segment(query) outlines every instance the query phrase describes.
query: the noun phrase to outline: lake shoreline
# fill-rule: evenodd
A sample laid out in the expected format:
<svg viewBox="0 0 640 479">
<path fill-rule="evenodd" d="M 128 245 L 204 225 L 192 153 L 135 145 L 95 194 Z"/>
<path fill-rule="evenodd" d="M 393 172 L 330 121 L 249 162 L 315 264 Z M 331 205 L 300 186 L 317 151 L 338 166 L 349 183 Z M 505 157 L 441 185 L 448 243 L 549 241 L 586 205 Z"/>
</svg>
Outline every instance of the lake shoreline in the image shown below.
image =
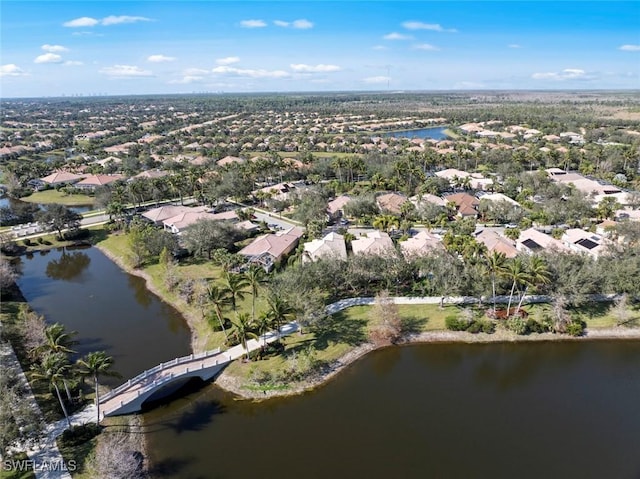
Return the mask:
<svg viewBox="0 0 640 479">
<path fill-rule="evenodd" d="M 493 334 L 446 331 L 431 331 L 408 335 L 401 339 L 397 344 L 377 346 L 371 343 L 364 343 L 355 347 L 333 362 L 330 366 L 320 373 L 306 380 L 291 385 L 286 389 L 262 389 L 258 386 L 253 386 L 249 389 L 247 383 L 239 377 L 223 371 L 215 380 L 215 384 L 224 390 L 238 396 L 238 400 L 245 400 L 262 401 L 274 398 L 300 395 L 316 389 L 326 384 L 344 370 L 371 352 L 379 349 L 417 344 L 442 343 L 460 343 L 471 344 L 543 342 L 565 342 L 611 340 L 640 340 L 640 328 L 606 328 L 587 331 L 585 335 L 578 337 L 550 333 L 532 334 L 524 336 L 501 330 Z"/>
<path fill-rule="evenodd" d="M 199 321 L 196 315 L 190 314 L 183 305 L 178 301 L 173 301 L 165 296 L 153 283 L 151 276 L 143 270 L 134 268 L 127 264 L 125 260 L 99 244 L 95 244 L 94 246 L 127 273 L 141 278 L 145 280 L 146 288 L 155 295 L 162 301 L 170 305 L 179 312 L 188 327 L 191 334 L 190 346 L 193 353 L 203 352 L 203 349 L 199 345 L 204 343 L 204 339 L 199 336 L 195 323 Z"/>
</svg>

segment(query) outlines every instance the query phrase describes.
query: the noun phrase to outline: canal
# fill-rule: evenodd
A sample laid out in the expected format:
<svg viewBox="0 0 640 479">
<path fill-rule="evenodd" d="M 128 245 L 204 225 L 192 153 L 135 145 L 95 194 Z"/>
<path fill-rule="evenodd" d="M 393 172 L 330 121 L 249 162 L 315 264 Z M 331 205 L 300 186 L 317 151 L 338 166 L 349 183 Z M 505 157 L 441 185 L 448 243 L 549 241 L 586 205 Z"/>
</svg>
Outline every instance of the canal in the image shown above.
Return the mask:
<svg viewBox="0 0 640 479">
<path fill-rule="evenodd" d="M 429 128 L 423 128 L 419 129 L 395 131 L 382 134 L 385 136 L 397 138 L 422 139 L 427 139 L 444 140 L 448 138 L 445 132 L 447 128 L 445 127 L 433 127 Z"/>
</svg>

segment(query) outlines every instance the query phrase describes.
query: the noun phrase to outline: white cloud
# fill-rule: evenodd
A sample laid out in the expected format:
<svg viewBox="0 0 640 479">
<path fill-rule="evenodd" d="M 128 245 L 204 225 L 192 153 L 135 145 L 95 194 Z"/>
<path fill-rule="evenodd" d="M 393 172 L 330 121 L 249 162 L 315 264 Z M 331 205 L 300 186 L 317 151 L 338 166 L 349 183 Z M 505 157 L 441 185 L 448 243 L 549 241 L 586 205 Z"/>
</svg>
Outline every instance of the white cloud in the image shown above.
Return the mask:
<svg viewBox="0 0 640 479">
<path fill-rule="evenodd" d="M 59 55 L 52 53 L 48 53 L 40 55 L 34 59 L 34 63 L 40 64 L 47 63 L 61 63 L 63 58 Z"/>
<path fill-rule="evenodd" d="M 517 49 L 522 48 L 521 45 L 517 44 L 510 44 L 509 43 L 508 48 Z"/>
<path fill-rule="evenodd" d="M 64 64 L 66 66 L 80 66 L 85 64 L 81 61 L 77 61 L 69 60 L 67 61 L 65 61 Z"/>
<path fill-rule="evenodd" d="M 267 25 L 265 21 L 261 20 L 251 19 L 253 20 L 244 20 L 240 22 L 241 27 L 246 28 L 259 28 L 266 27 Z"/>
<path fill-rule="evenodd" d="M 383 36 L 383 39 L 388 40 L 409 40 L 413 38 L 413 37 L 395 32 L 391 33 Z"/>
<path fill-rule="evenodd" d="M 402 25 L 405 29 L 412 30 L 425 30 L 441 32 L 448 32 L 452 33 L 458 31 L 455 29 L 447 29 L 443 28 L 440 24 L 431 24 L 418 21 L 407 21 L 402 23 Z"/>
<path fill-rule="evenodd" d="M 212 69 L 211 72 L 217 75 L 222 75 L 243 77 L 256 78 L 256 79 L 263 78 L 286 78 L 290 76 L 290 73 L 280 70 L 250 69 L 242 69 L 225 65 L 221 65 Z"/>
<path fill-rule="evenodd" d="M 381 45 L 376 45 L 371 48 L 374 50 L 381 51 L 388 50 L 388 47 Z"/>
<path fill-rule="evenodd" d="M 142 22 L 147 22 L 152 20 L 146 17 L 138 16 L 129 16 L 125 15 L 117 16 L 112 15 L 102 19 L 100 23 L 105 26 L 120 24 Z"/>
<path fill-rule="evenodd" d="M 65 47 L 60 45 L 53 45 L 45 44 L 41 46 L 42 51 L 43 50 L 49 52 L 57 53 L 62 52 L 67 52 L 68 48 Z"/>
<path fill-rule="evenodd" d="M 290 22 L 289 22 L 278 20 L 273 21 L 274 25 L 285 28 L 290 26 Z"/>
<path fill-rule="evenodd" d="M 547 72 L 535 73 L 531 75 L 532 78 L 538 80 L 564 81 L 569 80 L 590 80 L 594 78 L 594 76 L 581 69 L 569 68 L 570 69 L 565 69 L 559 72 Z"/>
<path fill-rule="evenodd" d="M 128 23 L 134 23 L 144 21 L 151 21 L 150 18 L 139 16 L 131 16 L 123 15 L 119 16 L 111 15 L 100 20 L 92 17 L 80 17 L 63 23 L 63 26 L 75 28 L 80 27 L 92 27 L 99 24 L 106 26 Z"/>
<path fill-rule="evenodd" d="M 292 23 L 292 27 L 296 29 L 309 29 L 313 28 L 314 24 L 311 22 L 305 19 L 297 19 L 299 20 L 294 20 Z"/>
<path fill-rule="evenodd" d="M 628 44 L 624 44 L 626 45 L 621 45 L 618 49 L 622 51 L 631 51 L 635 52 L 636 51 L 640 51 L 640 45 Z"/>
<path fill-rule="evenodd" d="M 183 76 L 200 76 L 205 75 L 209 73 L 209 70 L 205 69 L 195 68 L 189 68 L 183 71 Z"/>
<path fill-rule="evenodd" d="M 386 76 L 376 76 L 372 77 L 368 77 L 363 79 L 362 81 L 369 84 L 375 84 L 388 83 L 391 79 L 390 77 Z"/>
<path fill-rule="evenodd" d="M 235 56 L 231 56 L 229 57 L 221 58 L 216 60 L 216 63 L 220 65 L 229 65 L 237 63 L 240 61 L 240 58 Z"/>
<path fill-rule="evenodd" d="M 437 47 L 433 45 L 424 43 L 425 44 L 418 44 L 413 46 L 414 49 L 428 51 L 437 51 L 441 50 Z"/>
<path fill-rule="evenodd" d="M 313 65 L 301 64 L 291 64 L 290 66 L 292 70 L 296 72 L 309 73 L 316 73 L 323 72 L 321 73 L 341 71 L 341 67 L 336 65 L 322 64 Z"/>
<path fill-rule="evenodd" d="M 167 56 L 160 54 L 154 54 L 156 55 L 152 55 L 147 58 L 147 61 L 154 63 L 171 62 L 176 60 L 176 58 L 174 57 Z"/>
<path fill-rule="evenodd" d="M 97 25 L 100 21 L 96 19 L 91 17 L 82 17 L 63 23 L 63 26 L 75 28 L 76 27 L 91 27 Z"/>
<path fill-rule="evenodd" d="M 99 70 L 99 72 L 113 78 L 128 78 L 147 77 L 154 76 L 152 72 L 148 70 L 144 70 L 137 66 L 127 65 L 114 65 L 109 67 L 105 67 Z"/>
<path fill-rule="evenodd" d="M 189 84 L 202 81 L 204 78 L 203 76 L 195 75 L 186 75 L 182 78 L 177 80 L 172 80 L 167 83 L 174 84 Z"/>
<path fill-rule="evenodd" d="M 0 77 L 8 76 L 9 77 L 14 77 L 29 76 L 26 72 L 16 65 L 14 64 L 7 64 L 0 66 Z"/>
</svg>

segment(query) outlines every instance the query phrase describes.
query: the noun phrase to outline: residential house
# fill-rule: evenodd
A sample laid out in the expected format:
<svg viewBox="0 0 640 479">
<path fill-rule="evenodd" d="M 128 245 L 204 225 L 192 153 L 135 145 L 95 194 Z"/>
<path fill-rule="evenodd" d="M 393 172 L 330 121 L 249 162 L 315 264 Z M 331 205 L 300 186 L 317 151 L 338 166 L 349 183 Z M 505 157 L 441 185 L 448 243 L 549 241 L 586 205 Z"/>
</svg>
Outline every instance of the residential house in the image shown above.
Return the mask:
<svg viewBox="0 0 640 479">
<path fill-rule="evenodd" d="M 95 190 L 96 188 L 104 186 L 112 183 L 116 181 L 124 179 L 124 176 L 116 174 L 112 175 L 99 175 L 90 175 L 73 185 L 77 188 L 88 190 Z"/>
<path fill-rule="evenodd" d="M 458 216 L 477 218 L 478 216 L 479 199 L 474 196 L 464 193 L 456 193 L 444 197 L 444 200 L 448 203 L 450 202 L 455 204 Z"/>
<path fill-rule="evenodd" d="M 596 258 L 605 252 L 608 245 L 608 241 L 600 235 L 588 232 L 578 228 L 573 228 L 565 231 L 562 237 L 564 244 L 572 250 L 579 253 L 585 253 Z"/>
<path fill-rule="evenodd" d="M 494 230 L 484 229 L 475 235 L 477 241 L 485 245 L 489 252 L 496 252 L 504 254 L 508 259 L 517 256 L 518 252 L 514 242 L 499 234 Z"/>
<path fill-rule="evenodd" d="M 267 194 L 271 195 L 270 198 L 277 200 L 284 201 L 288 199 L 291 192 L 296 189 L 295 185 L 292 183 L 286 183 L 284 182 L 273 185 L 261 188 L 253 191 L 252 195 L 257 198 L 262 194 Z"/>
<path fill-rule="evenodd" d="M 408 258 L 427 255 L 436 250 L 443 250 L 444 248 L 441 237 L 426 231 L 420 231 L 419 233 L 405 241 L 399 242 L 400 249 L 405 257 Z"/>
<path fill-rule="evenodd" d="M 416 195 L 408 199 L 418 208 L 426 203 L 430 203 L 439 206 L 446 207 L 446 201 L 440 197 L 432 194 L 424 194 Z"/>
<path fill-rule="evenodd" d="M 363 254 L 372 254 L 379 255 L 394 251 L 394 247 L 393 242 L 390 237 L 386 232 L 374 231 L 368 233 L 366 236 L 352 241 L 351 245 L 354 255 Z"/>
<path fill-rule="evenodd" d="M 219 166 L 225 166 L 230 165 L 235 163 L 237 164 L 241 164 L 245 162 L 245 160 L 241 158 L 229 155 L 215 162 Z"/>
<path fill-rule="evenodd" d="M 238 254 L 245 256 L 250 263 L 262 266 L 266 271 L 270 271 L 277 262 L 285 258 L 289 253 L 295 249 L 304 233 L 301 229 L 296 227 L 276 233 L 263 235 L 258 237 L 251 243 L 238 252 Z"/>
<path fill-rule="evenodd" d="M 338 219 L 344 216 L 344 207 L 351 199 L 351 197 L 347 195 L 341 195 L 329 202 L 327 206 L 327 213 L 330 220 Z"/>
<path fill-rule="evenodd" d="M 57 171 L 42 178 L 40 178 L 41 182 L 51 186 L 67 185 L 74 184 L 83 179 L 84 176 L 72 173 L 65 171 Z"/>
<path fill-rule="evenodd" d="M 219 213 L 212 213 L 208 211 L 193 211 L 194 207 L 188 211 L 184 211 L 162 221 L 165 229 L 175 234 L 180 234 L 199 221 L 205 220 L 216 221 L 226 221 L 237 222 L 239 219 L 235 211 L 230 211 Z"/>
<path fill-rule="evenodd" d="M 521 232 L 520 236 L 516 241 L 516 249 L 521 252 L 532 254 L 538 253 L 546 250 L 547 251 L 568 252 L 570 251 L 561 241 L 557 240 L 551 236 L 541 232 L 533 228 L 529 228 Z"/>
<path fill-rule="evenodd" d="M 381 195 L 376 198 L 376 202 L 381 211 L 390 213 L 395 214 L 400 214 L 401 212 L 402 205 L 408 201 L 408 199 L 406 196 L 396 193 L 389 193 Z"/>
<path fill-rule="evenodd" d="M 346 244 L 343 236 L 335 232 L 331 232 L 321 239 L 312 240 L 304 244 L 304 252 L 303 261 L 316 261 L 321 258 L 332 258 L 346 260 L 347 257 Z"/>
<path fill-rule="evenodd" d="M 179 205 L 166 205 L 151 209 L 143 213 L 140 215 L 157 225 L 163 225 L 163 221 L 176 216 L 181 213 L 190 212 L 203 212 L 208 210 L 208 208 L 203 206 L 197 207 L 191 207 Z"/>
</svg>

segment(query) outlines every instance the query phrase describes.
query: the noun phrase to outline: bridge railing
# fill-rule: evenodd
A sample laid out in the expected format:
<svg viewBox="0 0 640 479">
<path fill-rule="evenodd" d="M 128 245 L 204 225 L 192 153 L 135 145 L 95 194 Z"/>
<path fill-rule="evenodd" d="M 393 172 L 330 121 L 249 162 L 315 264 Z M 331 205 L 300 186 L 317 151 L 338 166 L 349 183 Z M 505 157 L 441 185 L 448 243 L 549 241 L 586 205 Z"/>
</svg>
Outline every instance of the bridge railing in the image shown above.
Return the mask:
<svg viewBox="0 0 640 479">
<path fill-rule="evenodd" d="M 208 358 L 220 354 L 220 348 L 216 348 L 215 350 L 206 351 L 204 352 L 181 357 L 162 363 L 150 369 L 144 371 L 111 391 L 100 398 L 100 402 L 103 403 L 125 391 L 133 385 L 134 385 L 156 373 L 177 365 L 200 359 Z"/>
</svg>

